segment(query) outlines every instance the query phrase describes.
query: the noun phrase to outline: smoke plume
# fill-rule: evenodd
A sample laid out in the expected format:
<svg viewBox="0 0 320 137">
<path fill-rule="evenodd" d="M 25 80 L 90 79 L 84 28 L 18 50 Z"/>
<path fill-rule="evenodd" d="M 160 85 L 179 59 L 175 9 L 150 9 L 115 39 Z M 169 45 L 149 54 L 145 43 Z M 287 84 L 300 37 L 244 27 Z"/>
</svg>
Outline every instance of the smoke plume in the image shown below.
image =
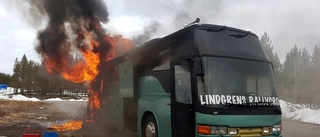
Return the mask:
<svg viewBox="0 0 320 137">
<path fill-rule="evenodd" d="M 40 17 L 48 19 L 48 23 L 44 30 L 40 30 L 37 37 L 38 43 L 35 48 L 38 53 L 42 56 L 44 62 L 48 61 L 53 62 L 55 66 L 60 66 L 57 68 L 62 68 L 70 62 L 71 58 L 71 50 L 75 48 L 82 50 L 88 48 L 85 43 L 87 38 L 83 35 L 88 32 L 93 32 L 98 40 L 100 44 L 109 45 L 102 40 L 105 34 L 96 27 L 100 27 L 99 21 L 108 22 L 108 18 L 109 14 L 106 6 L 104 2 L 100 0 L 53 0 L 29 0 L 30 8 L 29 13 L 32 18 L 36 18 Z M 53 72 L 57 70 L 52 69 Z"/>
<path fill-rule="evenodd" d="M 41 55 L 43 64 L 44 64 L 48 73 L 59 75 L 65 79 L 75 83 L 90 82 L 89 105 L 91 112 L 92 119 L 101 108 L 101 95 L 103 91 L 104 79 L 106 73 L 112 74 L 116 72 L 112 65 L 108 70 L 103 70 L 106 66 L 107 62 L 116 57 L 128 51 L 134 47 L 131 40 L 124 38 L 120 35 L 108 35 L 103 27 L 102 29 L 101 22 L 106 24 L 109 20 L 109 14 L 106 6 L 103 0 L 28 0 L 28 20 L 33 20 L 37 25 L 45 19 L 48 21 L 44 29 L 39 30 L 37 34 L 37 43 L 35 47 L 36 52 Z"/>
<path fill-rule="evenodd" d="M 161 26 L 162 25 L 158 22 L 154 21 L 152 21 L 148 26 L 144 27 L 143 32 L 142 34 L 134 36 L 132 40 L 133 40 L 134 44 L 140 46 L 138 45 L 142 45 L 147 41 L 151 39 L 153 34 L 157 33 L 157 32 Z"/>
</svg>

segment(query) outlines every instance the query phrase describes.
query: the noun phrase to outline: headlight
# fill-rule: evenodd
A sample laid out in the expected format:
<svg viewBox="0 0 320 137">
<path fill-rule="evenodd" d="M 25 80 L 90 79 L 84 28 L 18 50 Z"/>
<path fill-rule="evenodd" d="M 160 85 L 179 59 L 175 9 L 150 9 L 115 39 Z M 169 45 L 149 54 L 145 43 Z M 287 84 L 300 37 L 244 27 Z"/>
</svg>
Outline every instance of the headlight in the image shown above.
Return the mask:
<svg viewBox="0 0 320 137">
<path fill-rule="evenodd" d="M 230 135 L 237 135 L 238 133 L 238 129 L 229 128 L 229 132 L 228 130 L 229 134 Z"/>
<path fill-rule="evenodd" d="M 211 134 L 217 134 L 222 135 L 227 134 L 227 127 L 213 126 L 211 126 Z"/>
<path fill-rule="evenodd" d="M 273 125 L 272 130 L 273 133 L 281 133 L 282 128 L 281 125 Z"/>
<path fill-rule="evenodd" d="M 269 134 L 270 132 L 270 127 L 263 127 L 263 134 Z"/>
</svg>

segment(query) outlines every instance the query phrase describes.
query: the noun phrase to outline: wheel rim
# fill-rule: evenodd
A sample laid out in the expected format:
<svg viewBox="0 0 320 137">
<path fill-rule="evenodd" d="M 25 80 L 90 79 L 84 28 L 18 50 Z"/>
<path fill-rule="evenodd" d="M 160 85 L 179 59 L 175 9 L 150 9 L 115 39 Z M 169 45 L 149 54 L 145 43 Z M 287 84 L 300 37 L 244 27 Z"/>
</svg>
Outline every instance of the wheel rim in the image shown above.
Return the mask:
<svg viewBox="0 0 320 137">
<path fill-rule="evenodd" d="M 149 122 L 146 127 L 146 137 L 155 137 L 156 131 L 155 124 L 153 122 Z"/>
</svg>

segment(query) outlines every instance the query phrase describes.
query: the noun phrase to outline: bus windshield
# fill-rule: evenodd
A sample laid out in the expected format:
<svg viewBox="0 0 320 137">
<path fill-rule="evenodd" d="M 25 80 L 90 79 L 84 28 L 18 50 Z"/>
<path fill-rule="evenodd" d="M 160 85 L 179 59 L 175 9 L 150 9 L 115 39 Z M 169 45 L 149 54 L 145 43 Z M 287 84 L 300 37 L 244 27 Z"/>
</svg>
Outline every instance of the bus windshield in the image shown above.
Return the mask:
<svg viewBox="0 0 320 137">
<path fill-rule="evenodd" d="M 266 62 L 259 62 L 246 60 L 226 58 L 210 57 L 204 57 L 203 60 L 204 76 L 197 76 L 198 97 L 200 105 L 215 106 L 222 107 L 229 104 L 241 104 L 258 105 L 262 105 L 266 106 L 275 105 L 279 106 L 279 101 L 275 94 L 275 87 L 274 85 L 272 68 L 271 64 Z"/>
</svg>

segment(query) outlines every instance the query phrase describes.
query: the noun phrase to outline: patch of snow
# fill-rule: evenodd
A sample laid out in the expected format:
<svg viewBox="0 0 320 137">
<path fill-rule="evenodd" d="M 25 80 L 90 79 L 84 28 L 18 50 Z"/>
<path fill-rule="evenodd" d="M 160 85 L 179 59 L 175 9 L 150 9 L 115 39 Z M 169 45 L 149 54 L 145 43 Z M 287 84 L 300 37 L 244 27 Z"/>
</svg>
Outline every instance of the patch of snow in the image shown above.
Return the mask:
<svg viewBox="0 0 320 137">
<path fill-rule="evenodd" d="M 25 101 L 41 101 L 39 99 L 32 97 L 33 98 L 29 98 L 25 96 L 18 94 L 17 95 L 13 95 L 12 98 L 12 100 L 16 100 Z"/>
<path fill-rule="evenodd" d="M 15 95 L 12 95 L 11 99 L 9 96 L 10 95 L 4 94 L 6 95 L 0 95 L 0 99 L 12 100 L 25 101 L 40 101 L 39 99 L 32 97 L 33 98 L 29 98 L 25 96 L 19 94 Z"/>
<path fill-rule="evenodd" d="M 60 98 L 51 98 L 49 99 L 43 100 L 46 101 L 65 101 Z"/>
<path fill-rule="evenodd" d="M 70 101 L 88 101 L 85 99 L 77 99 L 79 100 L 72 99 L 67 100 Z"/>
<path fill-rule="evenodd" d="M 309 108 L 310 105 L 302 104 L 294 104 L 290 102 L 287 102 L 283 100 L 280 100 L 280 104 L 282 112 L 283 112 L 282 116 L 285 118 L 289 119 L 296 120 L 309 123 L 320 124 L 320 110 L 317 105 L 311 105 L 314 109 Z"/>
</svg>

